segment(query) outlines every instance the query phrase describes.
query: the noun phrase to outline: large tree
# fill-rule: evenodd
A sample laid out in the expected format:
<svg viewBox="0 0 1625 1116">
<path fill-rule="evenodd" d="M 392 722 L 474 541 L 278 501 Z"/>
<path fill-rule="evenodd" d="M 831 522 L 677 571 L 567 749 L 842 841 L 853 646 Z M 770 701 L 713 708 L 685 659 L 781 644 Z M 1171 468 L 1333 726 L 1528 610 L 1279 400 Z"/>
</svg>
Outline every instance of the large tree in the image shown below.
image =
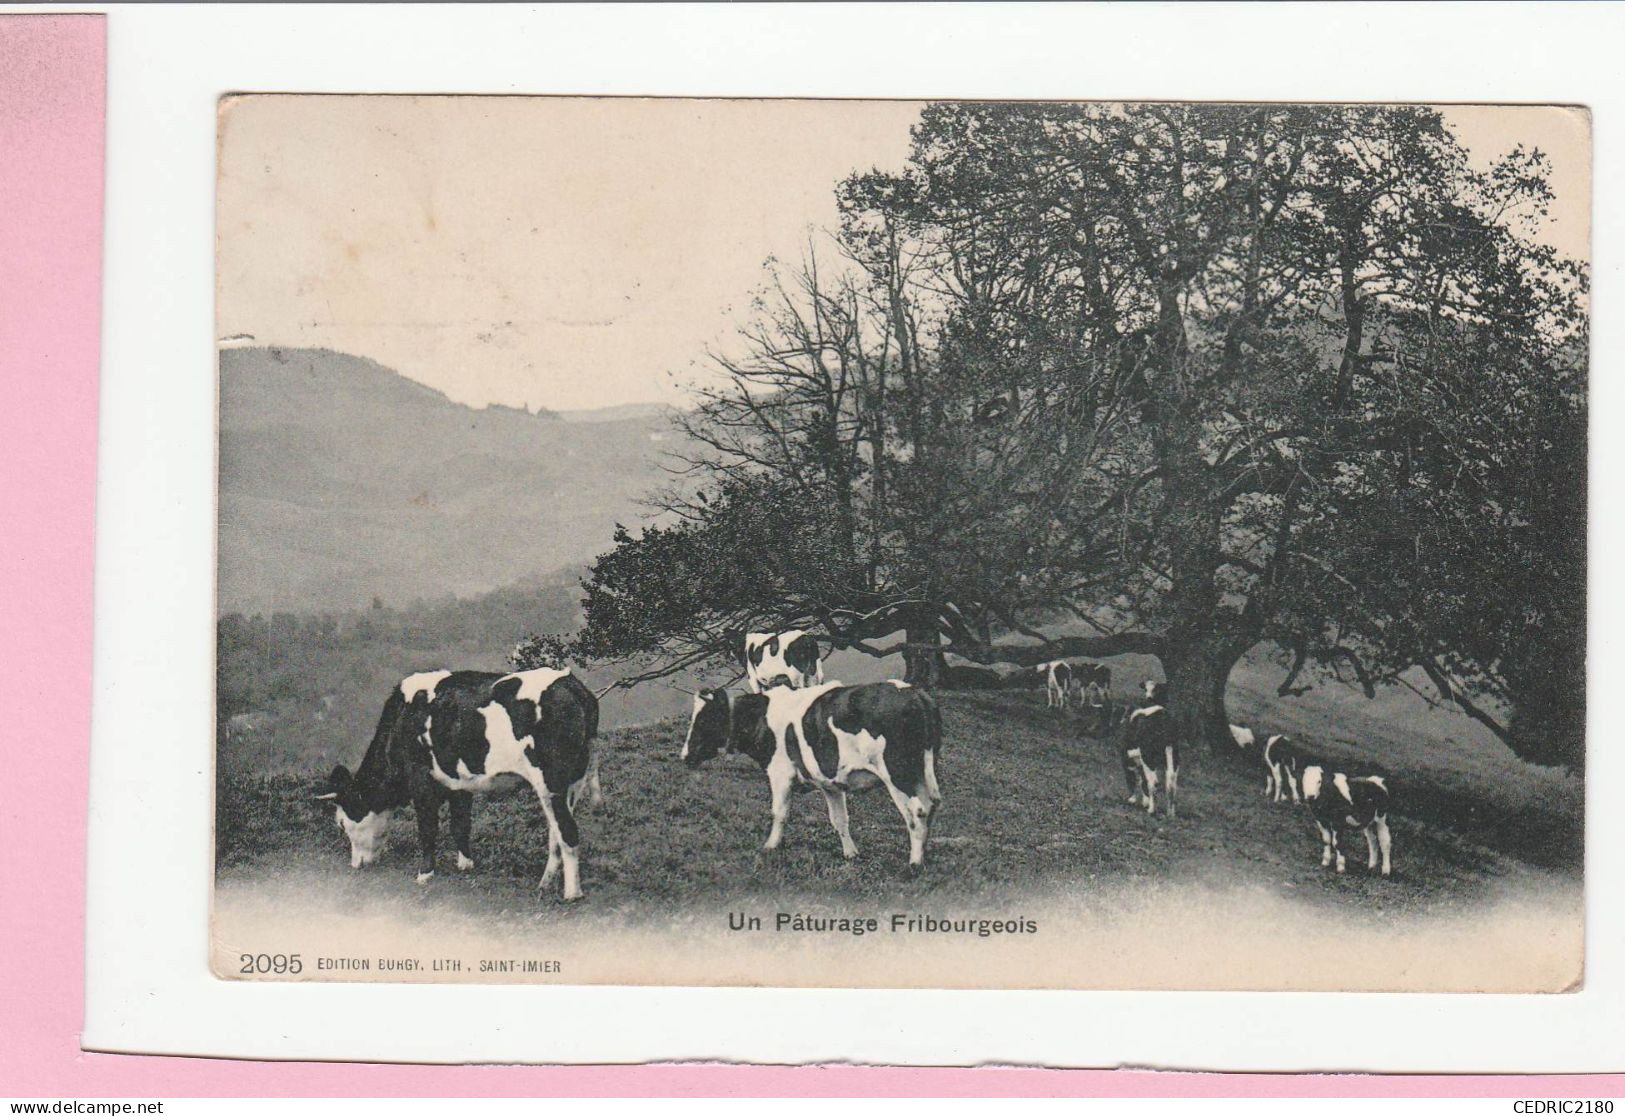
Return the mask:
<svg viewBox="0 0 1625 1116">
<path fill-rule="evenodd" d="M 1523 708 L 1553 709 L 1554 687 L 1574 686 L 1584 641 L 1576 571 L 1583 571 L 1584 275 L 1525 235 L 1550 198 L 1540 155 L 1520 150 L 1481 172 L 1433 110 L 1400 107 L 946 104 L 925 109 L 904 172 L 855 176 L 841 186 L 843 268 L 776 286 L 687 424 L 698 445 L 690 495 L 666 501 L 678 525 L 622 540 L 588 580 L 585 650 L 608 656 L 660 651 L 673 663 L 719 651 L 741 626 L 817 625 L 838 645 L 877 650 L 876 637 L 901 629 L 916 678 L 931 682 L 942 647 L 981 662 L 1140 650 L 1163 660 L 1176 714 L 1192 733 L 1223 739 L 1225 682 L 1241 655 L 1264 640 L 1285 648 L 1293 681 L 1309 668 L 1346 673 L 1369 688 L 1420 664 L 1441 691 L 1533 758 L 1577 760 L 1576 719 L 1559 746 L 1515 730 Z M 648 628 L 626 625 L 613 601 L 668 593 L 688 610 Z M 1090 633 L 1017 649 L 995 639 L 1008 631 L 1044 635 L 1061 615 Z M 710 580 L 683 594 L 692 567 L 710 570 Z M 1474 607 L 1488 586 L 1497 607 Z"/>
</svg>

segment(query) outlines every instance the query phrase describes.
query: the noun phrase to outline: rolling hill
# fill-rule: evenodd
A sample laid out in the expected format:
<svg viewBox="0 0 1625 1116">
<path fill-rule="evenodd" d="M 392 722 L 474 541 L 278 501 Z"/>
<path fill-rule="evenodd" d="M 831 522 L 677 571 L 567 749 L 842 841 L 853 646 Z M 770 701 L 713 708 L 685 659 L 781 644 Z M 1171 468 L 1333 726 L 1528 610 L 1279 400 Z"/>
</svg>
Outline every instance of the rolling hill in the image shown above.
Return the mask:
<svg viewBox="0 0 1625 1116">
<path fill-rule="evenodd" d="M 470 408 L 364 358 L 324 350 L 248 347 L 220 352 L 219 612 L 307 612 L 364 608 L 377 596 L 390 603 L 476 594 L 563 567 L 580 565 L 608 547 L 614 523 L 636 521 L 639 499 L 666 479 L 659 466 L 668 424 L 662 408 L 644 405 L 562 414 L 534 413 L 504 407 Z"/>
</svg>

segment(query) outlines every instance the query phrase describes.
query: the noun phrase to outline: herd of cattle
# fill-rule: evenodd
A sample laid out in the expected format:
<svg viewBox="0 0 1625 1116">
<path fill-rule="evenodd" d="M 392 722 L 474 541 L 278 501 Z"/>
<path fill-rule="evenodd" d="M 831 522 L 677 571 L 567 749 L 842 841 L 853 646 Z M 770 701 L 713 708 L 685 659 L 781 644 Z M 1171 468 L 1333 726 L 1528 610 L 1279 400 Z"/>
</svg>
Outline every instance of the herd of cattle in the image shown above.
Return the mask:
<svg viewBox="0 0 1625 1116">
<path fill-rule="evenodd" d="M 562 870 L 564 899 L 580 898 L 577 807 L 583 792 L 601 802 L 597 757 L 598 697 L 567 669 L 544 668 L 507 674 L 441 670 L 411 674 L 391 690 L 371 743 L 355 773 L 337 765 L 320 800 L 334 802 L 336 823 L 350 840 L 352 868 L 376 861 L 390 818 L 408 804 L 415 809 L 421 858 L 419 884 L 434 876 L 440 807 L 448 803 L 458 870 L 475 867 L 470 839 L 473 795 L 502 775 L 518 775 L 536 791 L 548 829 L 548 859 L 540 881 L 545 889 Z M 809 785 L 821 792 L 846 859 L 858 856 L 848 827 L 847 792 L 878 783 L 886 788 L 907 829 L 911 870 L 922 867 L 931 822 L 943 799 L 936 775 L 943 734 L 940 710 L 932 695 L 901 680 L 854 686 L 825 681 L 815 638 L 801 631 L 747 634 L 740 652 L 748 693 L 709 688 L 697 691 L 680 758 L 691 767 L 728 752 L 748 756 L 766 772 L 771 793 L 772 823 L 764 850 L 781 844 L 792 789 Z M 1321 864 L 1345 871 L 1339 833 L 1358 829 L 1366 836 L 1369 868 L 1390 875 L 1389 794 L 1383 776 L 1345 774 L 1306 757 L 1283 735 L 1258 736 L 1243 726 L 1230 726 L 1235 745 L 1256 754 L 1266 774 L 1265 796 L 1308 804 L 1322 841 Z M 1165 684 L 1147 680 L 1129 710 L 1110 701 L 1110 670 L 1102 664 L 1040 663 L 1049 705 L 1063 709 L 1077 702 L 1116 731 L 1130 802 L 1154 814 L 1160 785 L 1168 817 L 1176 815 L 1180 734 L 1167 708 Z"/>
<path fill-rule="evenodd" d="M 1179 734 L 1165 706 L 1166 684 L 1147 679 L 1131 709 L 1112 701 L 1110 668 L 1102 663 L 1055 660 L 1038 664 L 1035 669 L 1044 681 L 1047 706 L 1064 710 L 1075 705 L 1083 711 L 1079 726 L 1090 735 L 1103 735 L 1116 727 L 1119 731 L 1120 752 L 1131 805 L 1141 805 L 1154 813 L 1158 785 L 1162 787 L 1167 816 L 1173 817 L 1177 811 Z M 1330 769 L 1325 763 L 1307 758 L 1284 733 L 1260 737 L 1249 727 L 1229 725 L 1230 736 L 1238 748 L 1256 757 L 1265 777 L 1264 795 L 1273 802 L 1283 802 L 1289 793 L 1294 804 L 1308 804 L 1322 841 L 1322 864 L 1344 873 L 1346 861 L 1340 846 L 1343 829 L 1360 830 L 1367 842 L 1369 869 L 1376 870 L 1380 859 L 1382 875 L 1391 875 L 1391 833 L 1388 825 L 1389 795 L 1385 775 L 1354 775 Z"/>
<path fill-rule="evenodd" d="M 1368 847 L 1368 870 L 1380 869 L 1383 876 L 1391 875 L 1391 833 L 1388 823 L 1390 797 L 1385 776 L 1376 774 L 1352 775 L 1305 756 L 1285 734 L 1266 735 L 1261 743 L 1251 728 L 1231 724 L 1228 731 L 1237 748 L 1256 756 L 1265 776 L 1265 797 L 1281 803 L 1289 792 L 1293 802 L 1307 805 L 1321 838 L 1321 864 L 1343 874 L 1346 864 L 1340 838 L 1344 829 L 1363 833 Z M 1124 720 L 1119 740 L 1130 804 L 1155 812 L 1158 784 L 1163 788 L 1166 815 L 1176 816 L 1180 735 L 1166 706 L 1166 684 L 1150 680 L 1143 682 L 1141 696 Z"/>
</svg>

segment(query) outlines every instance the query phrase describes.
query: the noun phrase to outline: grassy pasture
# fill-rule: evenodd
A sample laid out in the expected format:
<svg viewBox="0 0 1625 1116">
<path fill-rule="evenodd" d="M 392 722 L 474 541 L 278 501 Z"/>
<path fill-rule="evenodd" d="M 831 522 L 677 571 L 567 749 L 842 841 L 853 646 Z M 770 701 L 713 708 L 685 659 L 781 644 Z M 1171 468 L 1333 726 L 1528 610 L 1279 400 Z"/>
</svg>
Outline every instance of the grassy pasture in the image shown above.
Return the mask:
<svg viewBox="0 0 1625 1116">
<path fill-rule="evenodd" d="M 1129 885 L 1246 884 L 1301 902 L 1359 909 L 1379 920 L 1446 911 L 1546 881 L 1574 883 L 1582 844 L 1583 786 L 1578 778 L 1531 767 L 1464 730 L 1464 718 L 1408 699 L 1391 708 L 1332 692 L 1288 702 L 1274 698 L 1272 673 L 1244 666 L 1231 693 L 1232 715 L 1262 730 L 1291 732 L 1306 749 L 1352 771 L 1382 770 L 1392 779 L 1395 876 L 1387 881 L 1365 873 L 1363 839 L 1352 838 L 1349 873 L 1341 878 L 1320 868 L 1314 827 L 1303 808 L 1265 803 L 1261 771 L 1192 749 L 1182 768 L 1180 817 L 1170 820 L 1129 807 L 1112 743 L 1082 736 L 1069 714 L 1045 709 L 1042 692 L 944 693 L 945 746 L 939 771 L 945 797 L 921 876 L 908 876 L 903 824 L 883 790 L 851 797 L 852 832 L 862 856 L 846 864 L 817 792 L 795 794 L 783 849 L 760 852 L 769 824 L 765 776 L 743 757 L 720 757 L 692 772 L 676 758 L 686 723 L 677 719 L 609 731 L 601 737 L 606 804 L 582 810 L 584 890 L 594 912 L 667 918 L 684 910 L 767 898 L 842 907 L 948 899 L 994 904 L 1039 892 L 1082 899 Z M 245 884 L 292 875 L 344 896 L 397 896 L 414 889 L 416 830 L 406 810 L 379 865 L 354 873 L 330 808 L 310 800 L 317 772 L 270 774 L 223 773 L 218 783 L 216 864 L 223 881 Z M 528 788 L 516 780 L 476 802 L 474 838 L 477 871 L 462 876 L 450 867 L 449 832 L 442 826 L 440 872 L 419 901 L 467 914 L 545 913 L 562 907 L 553 895 L 538 905 L 534 886 L 547 852 L 540 810 Z"/>
</svg>

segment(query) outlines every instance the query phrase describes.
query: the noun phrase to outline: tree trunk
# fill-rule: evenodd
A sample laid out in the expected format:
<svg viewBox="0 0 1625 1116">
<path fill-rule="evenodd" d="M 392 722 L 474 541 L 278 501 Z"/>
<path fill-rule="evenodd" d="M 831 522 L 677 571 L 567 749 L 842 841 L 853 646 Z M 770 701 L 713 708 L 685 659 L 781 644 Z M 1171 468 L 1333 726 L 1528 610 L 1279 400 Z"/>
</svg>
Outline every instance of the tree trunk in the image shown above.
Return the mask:
<svg viewBox="0 0 1625 1116">
<path fill-rule="evenodd" d="M 1200 452 L 1200 424 L 1178 404 L 1163 406 L 1160 452 L 1166 497 L 1164 527 L 1170 551 L 1172 621 L 1163 660 L 1168 682 L 1170 711 L 1188 747 L 1204 741 L 1216 752 L 1228 735 L 1224 690 L 1231 670 L 1239 656 L 1235 632 L 1229 630 L 1221 615 L 1217 573 L 1222 560 L 1220 507 L 1208 489 L 1205 463 Z"/>
<path fill-rule="evenodd" d="M 927 626 L 908 626 L 905 630 L 905 637 L 908 645 L 903 652 L 905 663 L 905 681 L 913 685 L 929 689 L 937 688 L 943 679 L 946 664 L 942 650 L 922 650 L 915 645 L 930 645 L 940 648 L 941 634 L 934 622 Z"/>
<path fill-rule="evenodd" d="M 1229 733 L 1229 721 L 1225 698 L 1229 676 L 1240 657 L 1232 642 L 1214 632 L 1198 638 L 1171 642 L 1163 663 L 1167 677 L 1169 710 L 1187 748 L 1205 744 L 1210 751 L 1225 757 L 1237 756 L 1238 752 Z"/>
</svg>

